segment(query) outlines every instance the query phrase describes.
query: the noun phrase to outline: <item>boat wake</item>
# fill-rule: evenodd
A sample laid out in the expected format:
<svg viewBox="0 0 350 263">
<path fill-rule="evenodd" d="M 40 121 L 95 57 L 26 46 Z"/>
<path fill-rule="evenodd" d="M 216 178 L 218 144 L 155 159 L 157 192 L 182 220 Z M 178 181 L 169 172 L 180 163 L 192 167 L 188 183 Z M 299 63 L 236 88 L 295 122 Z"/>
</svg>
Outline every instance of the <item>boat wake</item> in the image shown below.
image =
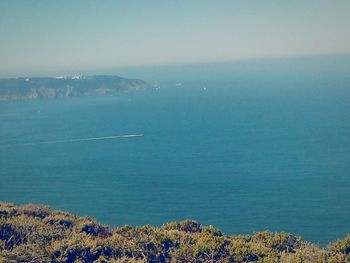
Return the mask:
<svg viewBox="0 0 350 263">
<path fill-rule="evenodd" d="M 13 144 L 10 146 L 29 146 L 45 144 L 54 144 L 69 143 L 80 142 L 89 141 L 104 140 L 108 140 L 122 138 L 126 138 L 141 137 L 144 135 L 142 134 L 127 134 L 125 135 L 115 135 L 99 137 L 81 138 L 70 139 L 60 140 L 43 141 L 35 142 L 29 142 L 25 143 Z"/>
</svg>

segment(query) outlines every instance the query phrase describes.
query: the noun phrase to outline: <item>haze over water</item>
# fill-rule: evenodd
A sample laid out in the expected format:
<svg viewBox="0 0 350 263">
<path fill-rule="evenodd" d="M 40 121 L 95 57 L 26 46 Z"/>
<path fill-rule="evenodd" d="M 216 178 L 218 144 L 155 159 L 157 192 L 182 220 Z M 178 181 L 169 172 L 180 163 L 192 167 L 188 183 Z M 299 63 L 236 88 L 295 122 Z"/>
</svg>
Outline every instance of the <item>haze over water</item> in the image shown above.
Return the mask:
<svg viewBox="0 0 350 263">
<path fill-rule="evenodd" d="M 171 221 L 189 218 L 218 227 L 226 234 L 238 234 L 264 230 L 293 232 L 308 240 L 325 244 L 345 235 L 350 229 L 349 193 L 350 189 L 350 86 L 349 56 L 306 60 L 302 59 L 254 62 L 233 65 L 193 66 L 190 71 L 173 68 L 159 71 L 158 76 L 152 75 L 152 69 L 124 74 L 137 74 L 162 88 L 156 90 L 126 94 L 113 97 L 75 98 L 55 100 L 0 102 L 0 179 L 1 185 L 0 200 L 21 203 L 41 203 L 82 215 L 89 215 L 109 225 L 144 224 L 159 225 Z M 108 137 L 121 135 L 144 135 L 140 136 L 90 140 L 86 139 Z M 57 142 L 36 144 L 36 142 Z"/>
</svg>

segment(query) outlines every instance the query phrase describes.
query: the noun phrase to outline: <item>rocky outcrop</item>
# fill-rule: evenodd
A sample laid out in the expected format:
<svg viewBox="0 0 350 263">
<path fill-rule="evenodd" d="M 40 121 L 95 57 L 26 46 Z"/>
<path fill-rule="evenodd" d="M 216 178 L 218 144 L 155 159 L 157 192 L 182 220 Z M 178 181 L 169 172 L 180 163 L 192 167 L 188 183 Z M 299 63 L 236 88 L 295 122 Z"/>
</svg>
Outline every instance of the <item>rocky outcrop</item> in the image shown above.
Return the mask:
<svg viewBox="0 0 350 263">
<path fill-rule="evenodd" d="M 63 77 L 57 78 L 50 78 L 46 77 L 42 78 L 16 78 L 0 79 L 0 100 L 27 100 L 36 99 L 55 98 L 70 97 L 87 96 L 110 95 L 128 91 L 141 90 L 148 88 L 147 83 L 141 80 L 135 79 L 128 79 L 116 76 L 94 75 L 96 76 Z"/>
</svg>

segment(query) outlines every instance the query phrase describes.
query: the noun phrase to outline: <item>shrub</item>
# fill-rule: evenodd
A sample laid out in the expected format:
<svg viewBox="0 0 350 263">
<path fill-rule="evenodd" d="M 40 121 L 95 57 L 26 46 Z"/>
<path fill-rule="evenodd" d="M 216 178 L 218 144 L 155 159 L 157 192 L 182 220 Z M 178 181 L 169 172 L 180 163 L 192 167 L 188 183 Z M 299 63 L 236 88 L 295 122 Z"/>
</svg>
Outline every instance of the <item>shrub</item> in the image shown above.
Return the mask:
<svg viewBox="0 0 350 263">
<path fill-rule="evenodd" d="M 108 227 L 100 224 L 90 218 L 73 216 L 67 213 L 52 210 L 45 206 L 26 205 L 21 207 L 12 204 L 0 203 L 0 262 L 121 262 L 253 262 L 266 262 L 270 263 L 321 262 L 329 263 L 350 262 L 350 235 L 332 244 L 325 249 L 304 241 L 299 237 L 286 233 L 259 232 L 252 235 L 234 236 L 223 235 L 220 230 L 211 226 L 204 226 L 195 221 L 189 220 L 178 222 L 172 222 L 159 228 L 151 226 L 132 227 L 128 225 L 117 228 L 113 231 Z"/>
</svg>

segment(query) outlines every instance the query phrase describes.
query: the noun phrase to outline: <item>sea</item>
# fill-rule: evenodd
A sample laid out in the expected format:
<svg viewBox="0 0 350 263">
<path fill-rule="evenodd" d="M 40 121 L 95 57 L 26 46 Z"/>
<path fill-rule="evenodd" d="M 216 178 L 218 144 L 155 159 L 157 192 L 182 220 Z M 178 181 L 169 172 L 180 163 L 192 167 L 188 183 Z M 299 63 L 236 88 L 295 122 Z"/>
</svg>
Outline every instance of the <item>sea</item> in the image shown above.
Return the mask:
<svg viewBox="0 0 350 263">
<path fill-rule="evenodd" d="M 263 230 L 289 232 L 323 246 L 350 233 L 350 56 L 338 56 L 231 62 L 224 63 L 160 67 L 120 71 L 127 76 L 137 75 L 150 82 L 151 90 L 124 93 L 115 96 L 0 102 L 0 200 L 4 202 L 45 204 L 53 208 L 84 216 L 88 216 L 113 227 L 129 224 L 134 226 L 147 224 L 160 226 L 168 222 L 189 219 L 217 227 L 225 234 L 249 234 Z"/>
</svg>

